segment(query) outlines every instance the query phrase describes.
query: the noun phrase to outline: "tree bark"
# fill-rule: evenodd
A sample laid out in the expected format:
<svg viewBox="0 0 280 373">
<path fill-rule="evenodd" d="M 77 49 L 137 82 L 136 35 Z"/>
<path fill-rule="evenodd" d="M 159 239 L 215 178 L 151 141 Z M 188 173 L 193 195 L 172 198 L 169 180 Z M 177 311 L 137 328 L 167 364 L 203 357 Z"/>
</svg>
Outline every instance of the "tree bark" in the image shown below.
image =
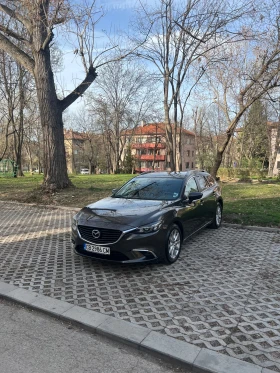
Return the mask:
<svg viewBox="0 0 280 373">
<path fill-rule="evenodd" d="M 52 73 L 49 48 L 44 50 L 40 49 L 39 53 L 34 53 L 34 58 L 35 64 L 34 73 L 37 92 L 38 103 L 40 112 L 41 122 L 43 133 L 44 158 L 43 162 L 44 172 L 44 188 L 51 191 L 68 187 L 71 183 L 67 174 L 66 157 L 64 143 L 64 139 L 62 115 L 62 109 L 56 94 L 53 73 Z"/>
</svg>

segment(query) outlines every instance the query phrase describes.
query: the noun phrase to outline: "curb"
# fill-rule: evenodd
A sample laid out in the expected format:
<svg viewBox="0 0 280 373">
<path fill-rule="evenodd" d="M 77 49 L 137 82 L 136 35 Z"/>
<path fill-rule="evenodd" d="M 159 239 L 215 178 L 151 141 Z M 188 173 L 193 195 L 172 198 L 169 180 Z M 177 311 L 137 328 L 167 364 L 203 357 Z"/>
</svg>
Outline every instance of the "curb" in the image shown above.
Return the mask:
<svg viewBox="0 0 280 373">
<path fill-rule="evenodd" d="M 19 303 L 31 309 L 43 312 L 51 316 L 56 317 L 64 321 L 71 322 L 80 326 L 89 331 L 105 336 L 123 343 L 128 344 L 138 349 L 155 355 L 161 358 L 185 367 L 193 372 L 202 373 L 276 373 L 271 370 L 210 350 L 187 343 L 137 325 L 103 314 L 62 301 L 33 292 L 4 282 L 0 282 L 0 298 Z"/>
<path fill-rule="evenodd" d="M 58 206 L 52 205 L 47 205 L 32 203 L 25 203 L 14 201 L 6 201 L 0 200 L 0 203 L 7 203 L 12 204 L 23 205 L 27 206 L 34 207 L 49 209 L 54 209 L 54 210 L 58 209 L 75 212 L 79 212 L 82 208 L 72 207 L 68 207 L 57 205 Z M 269 227 L 257 226 L 248 226 L 240 224 L 235 224 L 222 222 L 222 226 L 225 227 L 239 229 L 251 230 L 275 233 L 280 233 L 280 228 Z"/>
</svg>

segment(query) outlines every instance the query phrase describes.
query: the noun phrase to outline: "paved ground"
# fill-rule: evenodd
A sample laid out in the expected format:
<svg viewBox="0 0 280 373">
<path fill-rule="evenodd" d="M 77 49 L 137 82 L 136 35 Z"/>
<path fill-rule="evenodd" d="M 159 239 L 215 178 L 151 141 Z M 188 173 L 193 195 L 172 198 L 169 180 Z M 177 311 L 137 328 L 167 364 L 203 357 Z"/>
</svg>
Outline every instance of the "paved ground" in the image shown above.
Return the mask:
<svg viewBox="0 0 280 373">
<path fill-rule="evenodd" d="M 1 337 L 0 342 L 0 372 L 19 373 L 27 372 L 32 373 L 84 373 L 88 372 L 95 373 L 128 373 L 132 372 L 137 373 L 177 373 L 181 372 L 188 373 L 185 369 L 172 366 L 161 360 L 127 346 L 84 331 L 77 327 L 54 319 L 43 314 L 28 310 L 4 300 L 0 300 Z"/>
<path fill-rule="evenodd" d="M 64 210 L 52 210 L 14 204 L 0 203 L 0 280 L 59 299 L 141 325 L 179 339 L 235 357 L 280 372 L 280 234 L 228 228 L 223 228 L 217 231 L 205 230 L 188 242 L 183 251 L 180 259 L 174 266 L 165 266 L 160 264 L 146 265 L 124 265 L 95 262 L 89 259 L 75 256 L 71 251 L 69 240 L 69 232 L 71 212 Z"/>
</svg>

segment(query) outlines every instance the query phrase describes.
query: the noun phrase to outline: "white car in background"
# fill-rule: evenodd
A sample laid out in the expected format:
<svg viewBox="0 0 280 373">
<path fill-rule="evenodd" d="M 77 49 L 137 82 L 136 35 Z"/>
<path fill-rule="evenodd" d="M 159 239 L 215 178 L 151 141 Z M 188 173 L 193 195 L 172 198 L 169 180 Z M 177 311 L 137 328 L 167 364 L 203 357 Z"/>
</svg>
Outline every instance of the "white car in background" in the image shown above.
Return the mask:
<svg viewBox="0 0 280 373">
<path fill-rule="evenodd" d="M 81 172 L 80 173 L 84 175 L 87 174 L 89 174 L 89 169 L 85 168 L 81 169 Z"/>
</svg>

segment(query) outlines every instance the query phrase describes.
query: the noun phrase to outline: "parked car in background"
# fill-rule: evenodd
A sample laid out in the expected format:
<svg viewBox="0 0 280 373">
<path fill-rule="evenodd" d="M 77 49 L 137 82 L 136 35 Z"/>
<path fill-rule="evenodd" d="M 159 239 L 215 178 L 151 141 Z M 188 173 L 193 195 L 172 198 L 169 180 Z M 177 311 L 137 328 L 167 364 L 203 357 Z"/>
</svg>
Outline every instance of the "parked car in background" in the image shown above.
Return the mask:
<svg viewBox="0 0 280 373">
<path fill-rule="evenodd" d="M 89 174 L 89 169 L 85 168 L 82 168 L 80 173 L 83 174 Z"/>
<path fill-rule="evenodd" d="M 72 228 L 72 242 L 73 248 L 77 254 L 99 259 L 123 262 L 162 261 L 168 264 L 174 263 L 179 257 L 183 241 L 201 229 L 207 226 L 214 228 L 219 228 L 222 221 L 223 200 L 220 187 L 213 177 L 206 171 L 196 171 L 176 172 L 155 172 L 142 174 L 130 180 L 119 189 L 114 191 L 111 197 L 106 198 L 85 207 L 73 217 Z"/>
</svg>

